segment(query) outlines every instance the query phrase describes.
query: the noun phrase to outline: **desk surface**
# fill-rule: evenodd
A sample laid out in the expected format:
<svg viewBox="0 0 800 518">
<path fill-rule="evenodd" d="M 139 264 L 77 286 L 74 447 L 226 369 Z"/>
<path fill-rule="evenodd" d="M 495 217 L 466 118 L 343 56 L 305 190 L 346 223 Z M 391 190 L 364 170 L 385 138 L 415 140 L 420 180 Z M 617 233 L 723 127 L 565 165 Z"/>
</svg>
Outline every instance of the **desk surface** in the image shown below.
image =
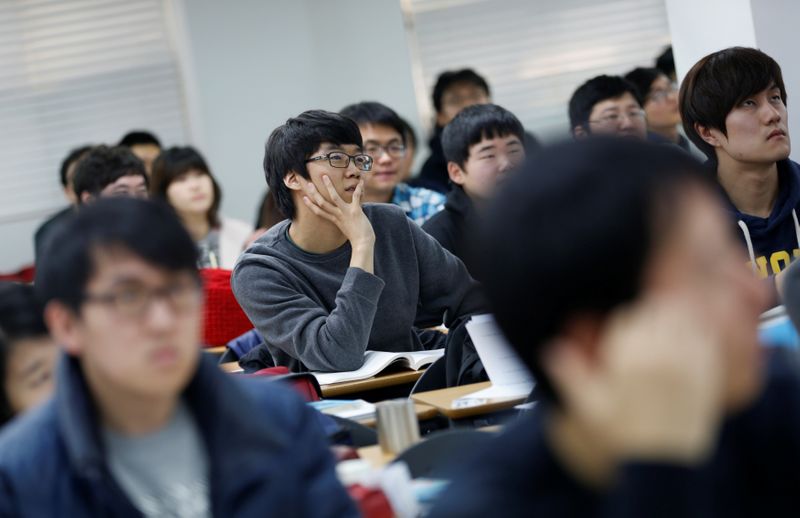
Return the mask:
<svg viewBox="0 0 800 518">
<path fill-rule="evenodd" d="M 429 405 L 434 407 L 445 416 L 456 419 L 494 412 L 511 408 L 524 401 L 525 397 L 509 399 L 490 400 L 484 403 L 462 408 L 453 408 L 452 404 L 454 400 L 474 392 L 490 387 L 491 382 L 484 382 L 475 384 L 417 393 L 410 396 L 415 402 Z"/>
<path fill-rule="evenodd" d="M 374 377 L 362 380 L 352 381 L 326 385 L 321 386 L 322 396 L 327 398 L 347 395 L 370 390 L 393 386 L 414 383 L 422 374 L 424 370 L 417 371 L 411 370 L 404 370 L 400 371 L 385 373 L 380 373 Z M 221 363 L 220 368 L 224 371 L 230 373 L 240 373 L 244 371 L 237 362 Z"/>
<path fill-rule="evenodd" d="M 361 380 L 344 382 L 326 385 L 322 385 L 321 389 L 323 397 L 333 397 L 351 394 L 364 391 L 405 384 L 414 383 L 423 374 L 424 370 L 417 371 L 411 370 L 404 370 L 396 372 L 381 373 L 371 378 Z"/>
</svg>

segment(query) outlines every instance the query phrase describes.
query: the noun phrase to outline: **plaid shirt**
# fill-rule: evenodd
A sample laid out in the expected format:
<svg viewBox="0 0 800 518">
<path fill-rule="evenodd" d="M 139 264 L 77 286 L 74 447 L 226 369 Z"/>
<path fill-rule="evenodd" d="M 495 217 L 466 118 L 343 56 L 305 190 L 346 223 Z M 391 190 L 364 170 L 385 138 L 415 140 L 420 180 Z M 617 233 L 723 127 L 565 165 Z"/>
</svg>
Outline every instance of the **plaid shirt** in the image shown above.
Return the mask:
<svg viewBox="0 0 800 518">
<path fill-rule="evenodd" d="M 443 209 L 446 199 L 445 195 L 435 191 L 423 188 L 416 187 L 412 187 L 404 183 L 399 183 L 395 188 L 391 203 L 400 206 L 409 218 L 413 220 L 416 224 L 421 225 L 435 214 Z"/>
</svg>

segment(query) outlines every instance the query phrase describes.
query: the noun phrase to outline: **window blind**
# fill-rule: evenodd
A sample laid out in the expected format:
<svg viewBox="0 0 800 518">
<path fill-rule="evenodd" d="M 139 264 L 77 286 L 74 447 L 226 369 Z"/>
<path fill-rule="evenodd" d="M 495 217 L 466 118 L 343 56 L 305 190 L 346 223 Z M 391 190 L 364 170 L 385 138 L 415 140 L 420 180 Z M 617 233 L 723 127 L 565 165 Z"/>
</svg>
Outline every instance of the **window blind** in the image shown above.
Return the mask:
<svg viewBox="0 0 800 518">
<path fill-rule="evenodd" d="M 65 205 L 58 178 L 59 164 L 70 149 L 88 143 L 116 144 L 129 129 L 150 129 L 166 143 L 185 141 L 186 125 L 184 104 L 175 53 L 168 34 L 163 3 L 159 0 L 0 0 L 0 183 L 0 225 L 37 220 Z"/>
<path fill-rule="evenodd" d="M 430 97 L 437 75 L 443 71 L 470 67 L 486 77 L 492 90 L 493 101 L 515 113 L 527 130 L 546 140 L 566 136 L 568 129 L 567 103 L 574 90 L 587 79 L 603 73 L 622 74 L 637 66 L 653 66 L 655 58 L 670 41 L 664 0 L 612 0 L 601 2 L 589 0 L 561 0 L 554 2 L 523 0 L 402 0 L 416 76 L 415 81 L 421 120 L 432 121 L 434 112 Z"/>
</svg>

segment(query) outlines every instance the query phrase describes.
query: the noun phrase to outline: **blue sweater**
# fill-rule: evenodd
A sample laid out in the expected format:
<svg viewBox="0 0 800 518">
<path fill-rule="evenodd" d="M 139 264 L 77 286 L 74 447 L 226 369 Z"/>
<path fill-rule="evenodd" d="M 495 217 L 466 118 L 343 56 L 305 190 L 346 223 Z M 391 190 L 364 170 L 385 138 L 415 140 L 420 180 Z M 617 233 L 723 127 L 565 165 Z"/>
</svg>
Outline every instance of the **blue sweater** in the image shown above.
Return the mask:
<svg viewBox="0 0 800 518">
<path fill-rule="evenodd" d="M 236 379 L 221 372 L 211 359 L 204 356 L 183 397 L 193 414 L 207 447 L 211 509 L 214 516 L 358 516 L 358 511 L 335 476 L 334 462 L 314 414 L 297 396 L 278 384 L 249 379 Z M 103 516 L 126 517 L 141 516 L 111 475 L 105 459 L 96 413 L 77 360 L 65 357 L 59 366 L 56 397 L 8 425 L 0 435 L 0 516 Z"/>
</svg>

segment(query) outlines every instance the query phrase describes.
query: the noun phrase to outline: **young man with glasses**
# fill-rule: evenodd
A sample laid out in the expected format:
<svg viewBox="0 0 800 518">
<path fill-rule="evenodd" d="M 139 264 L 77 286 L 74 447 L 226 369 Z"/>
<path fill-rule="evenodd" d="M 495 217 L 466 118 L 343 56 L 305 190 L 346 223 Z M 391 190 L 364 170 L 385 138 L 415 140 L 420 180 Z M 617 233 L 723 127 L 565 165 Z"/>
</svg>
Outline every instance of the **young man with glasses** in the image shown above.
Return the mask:
<svg viewBox="0 0 800 518">
<path fill-rule="evenodd" d="M 791 148 L 788 127 L 787 96 L 780 67 L 771 57 L 756 49 L 733 47 L 710 54 L 696 63 L 686 75 L 680 91 L 680 107 L 685 133 L 708 158 L 707 165 L 712 168 L 720 185 L 733 220 L 738 226 L 742 243 L 746 246 L 753 270 L 762 278 L 777 276 L 800 254 L 800 225 L 798 221 L 800 205 L 800 166 L 789 158 Z"/>
<path fill-rule="evenodd" d="M 496 189 L 525 158 L 524 131 L 520 121 L 508 110 L 493 104 L 480 104 L 464 108 L 444 129 L 442 136 L 442 145 L 448 161 L 448 171 L 453 187 L 447 196 L 445 210 L 437 214 L 424 225 L 423 229 L 435 238 L 445 248 L 464 261 L 471 269 L 472 253 L 469 240 L 478 228 L 483 210 L 493 196 Z"/>
<path fill-rule="evenodd" d="M 638 99 L 638 92 L 635 86 L 618 76 L 601 75 L 587 81 L 574 92 L 569 102 L 569 113 L 571 132 L 576 139 L 595 134 L 614 135 L 642 139 L 646 139 L 646 130 L 645 113 Z"/>
<path fill-rule="evenodd" d="M 372 174 L 373 158 L 363 152 L 362 135 L 355 121 L 334 113 L 313 109 L 290 119 L 272 132 L 266 144 L 264 167 L 269 188 L 286 220 L 274 226 L 242 255 L 233 272 L 232 287 L 239 303 L 266 341 L 240 361 L 248 369 L 274 364 L 287 366 L 294 371 L 349 371 L 362 367 L 365 350 L 412 351 L 444 347 L 446 335 L 424 329 L 444 323 L 452 328 L 467 316 L 482 311 L 483 303 L 477 284 L 468 274 L 462 262 L 448 252 L 410 220 L 399 207 L 388 204 L 361 204 L 366 175 Z M 459 360 L 454 378 L 465 379 L 460 366 L 468 364 Z"/>
<path fill-rule="evenodd" d="M 37 269 L 36 289 L 45 306 L 45 321 L 64 352 L 57 370 L 55 398 L 10 424 L 0 436 L 0 516 L 260 516 L 269 511 L 284 516 L 353 516 L 358 514 L 334 474 L 334 463 L 315 415 L 292 393 L 278 385 L 228 376 L 198 348 L 203 305 L 194 243 L 170 207 L 139 199 L 101 199 L 77 212 L 50 241 L 51 251 Z"/>
<path fill-rule="evenodd" d="M 645 111 L 648 132 L 647 136 L 648 140 L 658 143 L 669 143 L 677 145 L 686 151 L 690 151 L 689 142 L 678 130 L 681 121 L 678 103 L 678 90 L 675 84 L 662 72 L 656 68 L 646 68 L 638 67 L 627 74 L 623 77 L 637 88 L 639 102 Z"/>
<path fill-rule="evenodd" d="M 445 196 L 441 193 L 420 187 L 412 187 L 402 182 L 401 171 L 402 162 L 407 153 L 405 128 L 402 120 L 391 108 L 376 102 L 362 102 L 344 107 L 340 114 L 353 120 L 358 124 L 364 144 L 364 152 L 373 158 L 373 166 L 370 174 L 365 176 L 363 201 L 370 203 L 390 203 L 400 206 L 410 219 L 419 225 L 444 208 Z"/>
</svg>

